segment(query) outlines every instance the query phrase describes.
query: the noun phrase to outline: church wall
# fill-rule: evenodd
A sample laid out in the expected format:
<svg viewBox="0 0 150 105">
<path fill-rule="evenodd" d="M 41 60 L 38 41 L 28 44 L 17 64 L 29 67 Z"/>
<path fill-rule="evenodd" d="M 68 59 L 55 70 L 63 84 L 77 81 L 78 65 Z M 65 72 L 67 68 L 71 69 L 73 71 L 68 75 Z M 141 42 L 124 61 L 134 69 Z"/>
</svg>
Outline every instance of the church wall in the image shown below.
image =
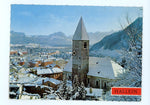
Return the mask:
<svg viewBox="0 0 150 105">
<path fill-rule="evenodd" d="M 99 77 L 90 76 L 87 76 L 87 82 L 89 87 L 98 88 L 105 89 L 108 85 L 108 83 L 112 80 L 108 79 Z M 89 79 L 89 84 L 88 81 L 88 77 Z"/>
<path fill-rule="evenodd" d="M 72 77 L 75 77 L 73 76 L 78 75 L 79 80 L 80 82 L 83 81 L 86 86 L 87 73 L 89 68 L 89 40 L 73 40 L 72 49 L 73 47 L 72 52 L 73 52 L 72 59 Z M 86 43 L 86 46 L 84 46 L 84 43 Z"/>
</svg>

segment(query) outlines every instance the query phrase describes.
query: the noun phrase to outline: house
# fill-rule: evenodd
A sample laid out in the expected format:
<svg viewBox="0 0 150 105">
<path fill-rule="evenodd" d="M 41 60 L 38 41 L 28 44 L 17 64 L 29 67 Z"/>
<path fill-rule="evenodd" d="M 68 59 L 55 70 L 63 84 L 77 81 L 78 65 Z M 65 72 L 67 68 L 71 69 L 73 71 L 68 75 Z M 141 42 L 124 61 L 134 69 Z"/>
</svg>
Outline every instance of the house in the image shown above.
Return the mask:
<svg viewBox="0 0 150 105">
<path fill-rule="evenodd" d="M 23 56 L 23 53 L 22 52 L 18 52 L 19 57 L 20 56 Z"/>
<path fill-rule="evenodd" d="M 46 68 L 54 68 L 55 67 L 60 68 L 60 66 L 55 64 L 54 62 L 53 64 L 47 65 Z"/>
<path fill-rule="evenodd" d="M 23 51 L 22 53 L 23 55 L 27 55 L 29 53 L 27 51 Z"/>
<path fill-rule="evenodd" d="M 45 60 L 41 63 L 41 67 L 42 66 L 46 67 L 48 65 L 53 64 L 53 61 Z"/>
<path fill-rule="evenodd" d="M 39 67 L 40 63 L 37 61 L 33 61 L 29 62 L 29 67 Z"/>
<path fill-rule="evenodd" d="M 70 79 L 73 81 L 74 80 L 74 76 L 77 75 L 80 83 L 82 82 L 84 83 L 86 87 L 91 87 L 95 88 L 106 89 L 108 85 L 108 83 L 117 79 L 118 75 L 124 73 L 124 69 L 119 65 L 113 61 L 109 58 L 91 57 L 89 57 L 89 38 L 86 31 L 83 21 L 82 17 L 81 17 L 73 37 L 72 42 L 72 56 L 70 60 L 66 65 L 63 70 L 64 74 L 65 75 Z"/>
<path fill-rule="evenodd" d="M 59 66 L 62 70 L 68 62 L 63 59 L 59 58 L 57 58 L 55 62 L 56 65 L 60 65 Z"/>
<path fill-rule="evenodd" d="M 57 80 L 53 78 L 49 78 L 45 77 L 47 78 L 41 78 L 37 79 L 34 83 L 38 85 L 43 85 L 51 87 L 56 90 L 57 88 L 58 90 L 58 85 L 62 82 L 59 80 Z"/>
<path fill-rule="evenodd" d="M 10 55 L 17 55 L 18 53 L 18 51 L 10 51 Z"/>
<path fill-rule="evenodd" d="M 42 97 L 38 94 L 33 94 L 25 92 L 23 92 L 19 98 L 20 99 L 40 99 Z"/>
<path fill-rule="evenodd" d="M 24 84 L 23 83 L 22 90 L 22 91 L 19 98 L 23 95 L 24 91 L 25 92 L 32 94 L 39 94 L 42 99 L 44 94 L 45 93 L 49 93 L 51 91 L 51 87 L 43 85 L 38 85 L 33 82 L 34 83 Z"/>
<path fill-rule="evenodd" d="M 61 53 L 57 50 L 58 51 L 54 52 L 48 53 L 48 55 L 53 55 Z"/>
<path fill-rule="evenodd" d="M 10 84 L 9 87 L 9 98 L 14 99 L 15 99 L 19 98 L 17 94 L 18 89 L 19 91 L 19 86 L 16 84 Z"/>
<path fill-rule="evenodd" d="M 37 71 L 37 75 L 39 76 L 52 78 L 60 80 L 64 79 L 63 78 L 63 70 L 59 68 L 55 67 L 53 68 L 48 68 L 44 69 L 38 68 Z"/>
<path fill-rule="evenodd" d="M 25 63 L 26 62 L 22 61 L 19 63 L 21 66 L 25 64 Z"/>
</svg>

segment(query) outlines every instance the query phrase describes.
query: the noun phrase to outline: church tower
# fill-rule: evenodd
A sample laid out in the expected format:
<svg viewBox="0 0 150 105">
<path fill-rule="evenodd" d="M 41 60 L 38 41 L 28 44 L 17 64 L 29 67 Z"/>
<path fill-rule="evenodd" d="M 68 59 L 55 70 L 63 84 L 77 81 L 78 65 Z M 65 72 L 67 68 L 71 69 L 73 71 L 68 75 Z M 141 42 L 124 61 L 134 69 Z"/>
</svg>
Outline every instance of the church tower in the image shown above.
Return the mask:
<svg viewBox="0 0 150 105">
<path fill-rule="evenodd" d="M 87 78 L 87 74 L 89 70 L 89 38 L 86 31 L 83 21 L 82 17 L 81 17 L 75 32 L 72 40 L 72 79 L 74 79 L 74 76 L 77 75 L 80 83 L 83 82 L 85 85 L 86 87 L 87 83 L 86 82 Z"/>
</svg>

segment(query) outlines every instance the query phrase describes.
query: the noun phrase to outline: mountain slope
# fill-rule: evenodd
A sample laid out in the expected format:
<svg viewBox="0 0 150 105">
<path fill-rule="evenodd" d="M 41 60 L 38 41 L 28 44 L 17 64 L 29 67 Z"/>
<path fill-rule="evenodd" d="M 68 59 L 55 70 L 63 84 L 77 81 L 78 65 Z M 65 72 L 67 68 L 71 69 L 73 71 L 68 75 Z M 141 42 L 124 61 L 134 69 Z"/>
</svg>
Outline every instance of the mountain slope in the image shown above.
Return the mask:
<svg viewBox="0 0 150 105">
<path fill-rule="evenodd" d="M 127 27 L 125 29 L 118 32 L 112 33 L 112 34 L 105 37 L 100 41 L 92 46 L 90 50 L 91 51 L 95 51 L 101 49 L 101 48 L 109 50 L 118 50 L 123 49 L 125 49 L 123 48 L 128 49 L 129 45 L 128 42 L 129 38 L 127 34 L 126 30 L 130 29 L 131 27 L 135 27 L 137 29 L 137 33 L 141 33 L 142 31 L 142 18 L 139 18 L 137 19 Z"/>
<path fill-rule="evenodd" d="M 102 40 L 104 37 L 109 35 L 113 33 L 113 31 L 109 31 L 111 32 L 94 32 L 96 33 L 90 32 L 89 33 L 88 32 L 89 38 L 90 42 L 89 40 L 90 45 L 92 45 Z"/>
<path fill-rule="evenodd" d="M 141 39 L 142 37 L 142 18 L 139 18 L 137 19 L 123 30 L 122 30 L 118 32 L 113 33 L 105 37 L 100 41 L 92 46 L 90 49 L 90 56 L 101 56 L 101 57 L 105 56 L 113 58 L 114 60 L 121 61 L 121 59 L 123 56 L 124 49 L 125 50 L 129 50 L 129 40 L 130 38 L 128 33 L 127 35 L 128 30 L 132 29 L 136 32 L 132 33 L 134 37 L 137 37 L 137 35 L 140 35 L 140 40 L 143 40 Z M 138 43 L 137 39 L 136 42 L 137 43 Z"/>
<path fill-rule="evenodd" d="M 33 35 L 29 37 L 30 36 L 27 36 L 23 33 L 11 31 L 10 42 L 12 44 L 23 44 L 34 43 L 43 45 L 56 46 L 62 46 L 71 45 L 71 38 L 66 36 L 64 33 L 60 32 L 55 33 L 48 35 Z"/>
<path fill-rule="evenodd" d="M 23 44 L 34 43 L 43 45 L 56 46 L 71 46 L 72 44 L 72 37 L 74 36 L 67 36 L 63 33 L 62 32 L 58 32 L 48 35 L 34 35 L 28 36 L 24 34 L 25 33 L 11 31 L 10 42 L 12 44 Z M 88 33 L 90 40 L 90 45 L 92 45 L 101 40 L 102 40 L 102 38 L 110 34 L 111 33 L 112 33 L 112 31 L 110 32 L 96 32 L 94 33 L 90 32 Z"/>
</svg>

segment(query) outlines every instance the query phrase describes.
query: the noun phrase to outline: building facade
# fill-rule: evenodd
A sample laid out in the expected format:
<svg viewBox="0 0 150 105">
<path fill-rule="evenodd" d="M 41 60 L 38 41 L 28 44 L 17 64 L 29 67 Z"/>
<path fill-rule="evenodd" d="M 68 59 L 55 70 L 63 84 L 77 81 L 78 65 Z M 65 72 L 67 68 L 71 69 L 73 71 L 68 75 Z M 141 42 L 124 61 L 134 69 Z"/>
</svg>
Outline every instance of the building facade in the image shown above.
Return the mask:
<svg viewBox="0 0 150 105">
<path fill-rule="evenodd" d="M 87 74 L 89 70 L 89 39 L 84 25 L 82 17 L 81 18 L 79 22 L 76 30 L 73 37 L 72 42 L 72 80 L 76 74 L 77 75 L 79 79 L 80 84 L 82 82 L 86 85 Z"/>
<path fill-rule="evenodd" d="M 66 65 L 63 70 L 63 74 L 69 79 L 73 81 L 72 82 L 73 84 L 74 76 L 77 75 L 80 83 L 83 82 L 86 87 L 90 87 L 95 88 L 105 89 L 108 87 L 108 83 L 109 83 L 118 79 L 118 75 L 124 73 L 124 69 L 118 64 L 113 61 L 109 58 L 91 57 L 89 57 L 89 40 L 85 27 L 83 23 L 82 17 L 81 17 L 73 37 L 72 42 L 72 56 L 69 61 Z"/>
</svg>

